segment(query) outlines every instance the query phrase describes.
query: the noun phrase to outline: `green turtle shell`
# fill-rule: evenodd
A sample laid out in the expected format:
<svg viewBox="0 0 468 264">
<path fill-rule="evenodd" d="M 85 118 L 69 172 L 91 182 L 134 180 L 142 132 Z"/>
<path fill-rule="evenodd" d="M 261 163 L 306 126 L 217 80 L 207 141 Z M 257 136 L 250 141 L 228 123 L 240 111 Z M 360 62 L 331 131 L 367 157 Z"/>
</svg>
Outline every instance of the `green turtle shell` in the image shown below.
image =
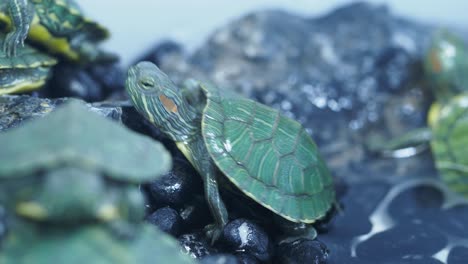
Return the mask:
<svg viewBox="0 0 468 264">
<path fill-rule="evenodd" d="M 79 34 L 89 42 L 97 43 L 108 38 L 109 34 L 108 30 L 94 21 L 86 17 L 82 12 L 77 4 L 72 0 L 28 0 L 33 6 L 35 13 L 30 29 L 27 40 L 35 43 L 45 48 L 52 53 L 59 54 L 71 60 L 75 61 L 80 60 L 81 56 L 80 52 L 77 47 L 79 41 L 72 39 Z M 0 4 L 0 27 L 8 28 L 12 26 L 6 3 Z"/>
<path fill-rule="evenodd" d="M 430 124 L 433 135 L 433 139 L 431 142 L 432 151 L 435 158 L 436 166 L 440 173 L 443 180 L 454 190 L 468 197 L 468 157 L 467 153 L 468 145 L 468 92 L 455 97 L 446 104 L 441 105 L 435 104 L 431 107 L 430 116 Z"/>
<path fill-rule="evenodd" d="M 6 55 L 2 48 L 0 51 L 0 95 L 11 93 L 28 91 L 39 88 L 44 84 L 50 73 L 50 68 L 58 62 L 55 59 L 47 55 L 36 50 L 28 45 L 18 47 L 16 56 L 11 57 Z M 3 47 L 3 43 L 6 35 L 0 34 L 0 47 Z"/>
<path fill-rule="evenodd" d="M 444 103 L 451 99 L 454 96 L 462 92 L 466 92 L 468 88 L 468 75 L 466 74 L 468 71 L 468 51 L 464 42 L 455 35 L 446 30 L 438 30 L 433 35 L 429 49 L 425 57 L 424 64 L 425 71 L 430 83 L 433 87 L 433 91 L 436 97 L 437 101 Z"/>
<path fill-rule="evenodd" d="M 212 86 L 206 84 L 202 84 L 207 100 L 202 119 L 202 134 L 208 150 L 215 163 L 231 182 L 247 195 L 265 207 L 291 221 L 296 222 L 312 223 L 324 216 L 331 207 L 335 200 L 334 186 L 329 170 L 318 152 L 316 145 L 301 125 L 297 122 L 282 115 L 278 111 L 256 102 L 225 92 L 221 92 Z"/>
<path fill-rule="evenodd" d="M 101 172 L 105 175 L 114 179 L 128 182 L 137 183 L 148 181 L 170 169 L 171 163 L 170 155 L 161 144 L 145 136 L 140 135 L 115 122 L 91 112 L 80 101 L 72 101 L 42 118 L 35 119 L 19 127 L 0 134 L 0 179 L 35 175 L 36 171 L 52 169 L 62 166 L 68 166 L 87 169 L 91 171 Z"/>
</svg>

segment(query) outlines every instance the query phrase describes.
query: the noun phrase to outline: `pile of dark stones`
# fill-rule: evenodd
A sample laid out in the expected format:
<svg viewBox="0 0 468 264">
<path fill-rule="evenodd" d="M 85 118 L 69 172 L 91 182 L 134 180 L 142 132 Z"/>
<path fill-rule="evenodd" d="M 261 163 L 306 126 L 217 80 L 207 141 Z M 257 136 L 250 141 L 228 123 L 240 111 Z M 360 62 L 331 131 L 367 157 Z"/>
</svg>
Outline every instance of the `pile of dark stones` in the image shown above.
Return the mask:
<svg viewBox="0 0 468 264">
<path fill-rule="evenodd" d="M 55 69 L 56 73 L 48 86 L 32 95 L 0 97 L 0 131 L 16 127 L 24 121 L 45 115 L 70 97 L 78 97 L 90 102 L 107 101 L 90 107 L 138 132 L 149 136 L 163 143 L 173 156 L 173 169 L 161 178 L 140 187 L 147 199 L 145 220 L 178 239 L 183 251 L 203 263 L 421 263 L 446 263 L 451 264 L 468 263 L 468 203 L 460 199 L 440 183 L 429 151 L 408 159 L 383 159 L 366 152 L 364 145 L 366 138 L 377 132 L 391 137 L 425 124 L 427 110 L 433 99 L 425 85 L 421 62 L 434 27 L 394 15 L 387 7 L 355 2 L 323 16 L 311 18 L 276 10 L 262 11 L 249 14 L 219 28 L 193 53 L 186 52 L 183 46 L 172 41 L 163 41 L 134 61 L 147 60 L 154 62 L 179 85 L 189 78 L 212 82 L 219 86 L 234 90 L 277 109 L 302 123 L 317 143 L 335 178 L 339 206 L 324 219 L 315 224 L 318 234 L 316 239 L 281 240 L 274 214 L 241 195 L 221 193 L 230 213 L 230 220 L 219 240 L 212 244 L 204 236 L 203 227 L 213 221 L 204 198 L 201 179 L 173 143 L 140 116 L 131 105 L 113 105 L 112 100 L 127 100 L 124 87 L 125 72 L 116 64 L 93 65 L 85 68 L 64 65 Z M 0 240 L 4 234 L 3 212 L 0 207 Z"/>
</svg>

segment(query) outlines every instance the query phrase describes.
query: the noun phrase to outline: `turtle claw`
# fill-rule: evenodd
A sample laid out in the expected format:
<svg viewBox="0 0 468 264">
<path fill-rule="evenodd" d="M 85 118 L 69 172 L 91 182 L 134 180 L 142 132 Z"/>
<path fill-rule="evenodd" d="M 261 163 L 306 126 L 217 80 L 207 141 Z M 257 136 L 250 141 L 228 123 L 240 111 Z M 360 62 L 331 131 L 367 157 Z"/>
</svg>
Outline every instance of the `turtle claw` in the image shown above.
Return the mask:
<svg viewBox="0 0 468 264">
<path fill-rule="evenodd" d="M 286 243 L 291 243 L 300 239 L 314 240 L 317 237 L 317 233 L 316 229 L 310 226 L 304 230 L 302 234 L 298 234 L 290 236 L 283 237 L 280 241 L 279 244 Z"/>
<path fill-rule="evenodd" d="M 210 240 L 211 245 L 213 245 L 220 237 L 223 231 L 223 229 L 221 226 L 214 224 L 209 224 L 211 225 L 207 225 L 204 229 L 204 231 L 206 235 Z"/>
</svg>

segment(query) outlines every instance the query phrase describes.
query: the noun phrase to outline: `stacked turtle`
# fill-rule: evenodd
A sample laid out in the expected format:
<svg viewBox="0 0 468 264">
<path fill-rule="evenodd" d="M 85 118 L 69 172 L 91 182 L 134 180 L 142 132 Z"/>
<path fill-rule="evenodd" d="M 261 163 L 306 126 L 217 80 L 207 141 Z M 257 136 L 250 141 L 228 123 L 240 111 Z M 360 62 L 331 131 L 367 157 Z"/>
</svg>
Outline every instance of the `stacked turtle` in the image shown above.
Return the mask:
<svg viewBox="0 0 468 264">
<path fill-rule="evenodd" d="M 39 50 L 58 58 L 79 63 L 85 63 L 103 60 L 115 59 L 115 57 L 98 49 L 98 44 L 109 36 L 108 31 L 97 23 L 85 17 L 74 0 L 8 0 L 0 2 L 0 30 L 7 34 L 1 36 L 0 69 L 2 76 L 6 76 L 0 83 L 0 94 L 28 91 L 42 86 L 49 74 L 50 68 L 57 63 L 55 59 L 46 54 L 42 54 Z M 33 49 L 29 44 L 36 47 Z M 23 73 L 27 71 L 27 76 Z"/>
<path fill-rule="evenodd" d="M 385 156 L 399 156 L 403 149 L 405 153 L 416 153 L 419 151 L 406 151 L 410 149 L 424 149 L 420 147 L 429 141 L 436 166 L 442 179 L 450 188 L 468 198 L 468 157 L 465 152 L 468 146 L 468 50 L 464 43 L 454 35 L 444 30 L 439 30 L 434 34 L 431 44 L 424 61 L 424 67 L 428 84 L 432 89 L 435 100 L 429 110 L 427 120 L 428 126 L 408 133 L 385 144 L 373 147 Z"/>
<path fill-rule="evenodd" d="M 144 212 L 144 199 L 139 190 L 139 184 L 153 179 L 169 169 L 171 165 L 171 157 L 162 145 L 144 136 L 139 135 L 116 123 L 89 111 L 82 103 L 72 101 L 44 117 L 30 121 L 22 126 L 0 134 L 0 202 L 7 210 L 8 233 L 2 244 L 0 255 L 0 263 L 51 263 L 51 253 L 58 262 L 68 263 L 72 259 L 77 263 L 152 263 L 159 260 L 162 264 L 168 258 L 176 263 L 192 263 L 178 252 L 177 244 L 170 238 L 159 231 L 142 223 Z"/>
</svg>

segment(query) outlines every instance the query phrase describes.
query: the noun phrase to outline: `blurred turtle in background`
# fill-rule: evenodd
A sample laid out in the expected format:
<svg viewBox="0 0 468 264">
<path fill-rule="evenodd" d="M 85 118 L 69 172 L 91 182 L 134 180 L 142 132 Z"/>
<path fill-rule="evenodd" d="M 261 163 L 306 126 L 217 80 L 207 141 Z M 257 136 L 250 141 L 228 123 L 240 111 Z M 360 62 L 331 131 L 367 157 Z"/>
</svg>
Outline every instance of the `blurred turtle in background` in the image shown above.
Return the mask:
<svg viewBox="0 0 468 264">
<path fill-rule="evenodd" d="M 111 55 L 104 53 L 98 49 L 97 45 L 102 41 L 108 38 L 109 34 L 108 30 L 85 16 L 79 6 L 72 0 L 5 0 L 0 5 L 0 24 L 8 33 L 2 47 L 5 53 L 11 56 L 15 56 L 19 46 L 23 45 L 25 41 L 32 43 L 45 48 L 49 52 L 60 55 L 72 61 L 82 61 L 87 62 L 105 59 L 113 58 Z"/>
<path fill-rule="evenodd" d="M 122 78 L 109 82 L 107 75 L 115 76 L 119 71 L 117 55 L 106 52 L 99 48 L 99 44 L 110 36 L 108 30 L 85 16 L 77 4 L 72 0 L 5 0 L 0 2 L 0 31 L 6 34 L 2 39 L 0 47 L 2 55 L 15 63 L 11 66 L 5 62 L 0 62 L 0 66 L 14 68 L 14 71 L 3 72 L 4 79 L 0 86 L 0 94 L 32 91 L 44 85 L 44 79 L 37 80 L 36 75 L 43 74 L 44 70 L 39 71 L 40 63 L 45 60 L 29 56 L 28 64 L 23 62 L 17 56 L 24 57 L 22 50 L 26 42 L 44 52 L 59 59 L 60 64 L 53 68 L 52 77 L 41 96 L 50 97 L 78 97 L 90 101 L 97 101 L 102 100 L 112 91 L 119 88 L 123 89 L 123 82 L 119 83 Z M 26 82 L 18 74 L 18 68 L 33 67 L 34 71 L 30 70 L 32 76 Z M 95 71 L 103 68 L 107 74 L 100 74 L 96 81 L 93 75 Z M 11 86 L 13 82 L 16 83 L 13 88 Z M 108 87 L 109 83 L 113 87 Z"/>
<path fill-rule="evenodd" d="M 468 78 L 468 51 L 466 45 L 454 35 L 447 31 L 441 30 L 435 33 L 424 61 L 424 65 L 426 77 L 435 97 L 435 102 L 431 105 L 428 115 L 428 127 L 416 129 L 388 142 L 373 142 L 368 146 L 371 151 L 389 157 L 408 157 L 416 154 L 422 150 L 426 144 L 430 144 L 436 167 L 444 181 L 450 188 L 468 198 Z"/>
<path fill-rule="evenodd" d="M 132 223 L 142 221 L 144 214 L 144 199 L 139 189 L 139 184 L 154 179 L 169 169 L 171 165 L 171 157 L 162 145 L 146 137 L 135 133 L 117 123 L 89 111 L 79 101 L 72 101 L 44 117 L 30 121 L 19 127 L 0 134 L 0 203 L 4 205 L 9 212 L 33 221 L 64 224 L 71 224 L 83 222 L 106 222 L 123 230 Z"/>
<path fill-rule="evenodd" d="M 24 92 L 36 89 L 44 85 L 50 74 L 50 69 L 57 63 L 56 59 L 33 48 L 26 44 L 18 47 L 15 56 L 9 56 L 2 50 L 0 50 L 0 95 L 18 92 Z M 0 46 L 4 45 L 5 38 L 5 34 L 0 34 Z"/>
<path fill-rule="evenodd" d="M 59 227 L 53 226 L 41 227 L 28 223 L 23 223 L 21 227 L 15 230 L 3 241 L 0 253 L 0 263 L 7 264 L 32 264 L 66 263 L 75 264 L 83 263 L 96 264 L 131 264 L 135 263 L 146 264 L 160 263 L 183 264 L 195 264 L 194 260 L 182 253 L 176 240 L 154 227 L 143 223 L 136 226 L 132 237 L 123 237 L 117 236 L 101 225 L 86 225 L 74 227 Z"/>
</svg>

